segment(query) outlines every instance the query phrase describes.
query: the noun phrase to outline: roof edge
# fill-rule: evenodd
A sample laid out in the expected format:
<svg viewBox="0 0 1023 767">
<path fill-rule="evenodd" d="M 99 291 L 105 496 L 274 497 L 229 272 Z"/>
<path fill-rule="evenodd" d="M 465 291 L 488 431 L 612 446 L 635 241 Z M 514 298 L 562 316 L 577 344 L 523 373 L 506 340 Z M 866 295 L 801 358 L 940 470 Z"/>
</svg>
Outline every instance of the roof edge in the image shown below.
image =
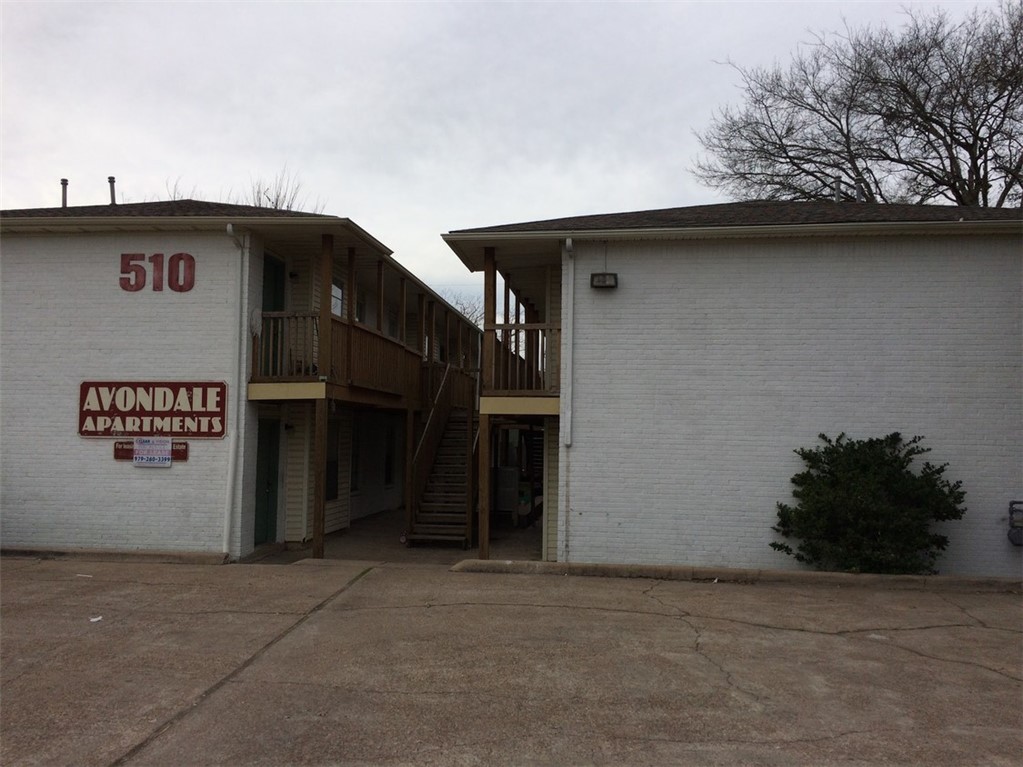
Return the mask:
<svg viewBox="0 0 1023 767">
<path fill-rule="evenodd" d="M 393 255 L 393 251 L 360 226 L 348 218 L 318 215 L 302 216 L 233 216 L 228 213 L 202 216 L 117 216 L 103 217 L 91 216 L 54 218 L 29 216 L 22 217 L 6 216 L 0 218 L 0 234 L 32 234 L 133 231 L 224 231 L 229 224 L 236 229 L 258 230 L 274 227 L 301 227 L 316 230 L 322 230 L 340 227 L 347 230 L 372 248 L 387 255 Z"/>
<path fill-rule="evenodd" d="M 963 234 L 1017 234 L 1023 237 L 1020 219 L 997 219 L 993 220 L 866 222 L 815 223 L 811 224 L 800 223 L 755 225 L 598 229 L 556 229 L 540 231 L 509 231 L 497 232 L 473 231 L 455 231 L 440 235 L 471 272 L 482 270 L 482 254 L 469 254 L 464 245 L 471 243 L 490 243 L 565 240 L 570 238 L 577 241 L 608 240 L 616 241 L 641 239 L 676 240 L 748 239 L 764 237 L 796 237 L 898 235 L 924 234 L 933 236 Z"/>
<path fill-rule="evenodd" d="M 910 234 L 923 229 L 955 229 L 959 231 L 977 229 L 1001 229 L 1023 233 L 1020 219 L 990 219 L 986 220 L 941 221 L 840 222 L 822 223 L 750 224 L 718 226 L 585 229 L 561 229 L 514 231 L 457 230 L 440 235 L 447 242 L 453 242 L 491 239 L 495 240 L 562 239 L 569 237 L 580 240 L 595 239 L 673 238 L 681 239 L 783 235 L 799 234 L 809 236 L 851 231 L 864 234 L 879 232 L 894 232 L 903 230 Z"/>
</svg>

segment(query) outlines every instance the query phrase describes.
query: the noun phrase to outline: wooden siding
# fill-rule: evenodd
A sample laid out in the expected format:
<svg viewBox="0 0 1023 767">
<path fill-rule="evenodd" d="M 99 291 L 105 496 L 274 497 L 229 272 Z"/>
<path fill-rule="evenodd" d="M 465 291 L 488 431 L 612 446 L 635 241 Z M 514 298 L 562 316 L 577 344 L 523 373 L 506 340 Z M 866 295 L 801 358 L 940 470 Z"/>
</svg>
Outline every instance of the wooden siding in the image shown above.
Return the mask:
<svg viewBox="0 0 1023 767">
<path fill-rule="evenodd" d="M 346 317 L 347 307 L 350 297 L 350 291 L 347 282 L 347 264 L 341 260 L 335 259 L 332 265 L 333 271 L 333 278 L 341 283 L 343 292 L 341 309 L 340 314 L 334 313 L 335 316 Z"/>
<path fill-rule="evenodd" d="M 313 410 L 311 403 L 291 403 L 284 411 L 285 435 L 284 466 L 285 528 L 285 540 L 289 542 L 302 542 L 312 539 L 312 507 L 313 501 L 312 458 Z M 351 410 L 343 409 L 339 416 L 338 498 L 327 502 L 325 508 L 325 532 L 330 533 L 350 526 L 349 472 L 351 448 Z"/>
<path fill-rule="evenodd" d="M 555 324 L 560 328 L 562 307 L 561 294 L 562 296 L 561 270 L 553 268 L 549 270 L 547 285 L 547 306 L 548 322 Z M 549 342 L 546 348 L 547 354 L 546 369 L 552 391 L 560 392 L 561 360 L 560 333 L 557 342 Z"/>
<path fill-rule="evenodd" d="M 310 259 L 305 256 L 297 256 L 287 260 L 286 264 L 288 307 L 294 311 L 313 311 L 317 305 L 313 302 L 312 267 Z M 295 278 L 290 277 L 291 274 L 297 274 Z"/>
<path fill-rule="evenodd" d="M 559 418 L 544 418 L 544 476 L 543 480 L 544 498 L 543 531 L 542 560 L 547 561 L 557 561 L 558 502 L 559 426 Z"/>
<path fill-rule="evenodd" d="M 343 408 L 336 419 L 339 437 L 337 463 L 337 482 L 338 494 L 335 500 L 327 501 L 325 505 L 325 532 L 329 533 L 348 528 L 351 522 L 350 483 L 350 466 L 352 423 L 352 411 L 348 408 Z"/>
<path fill-rule="evenodd" d="M 309 487 L 311 483 L 310 472 L 312 407 L 311 403 L 291 403 L 284 410 L 284 428 L 285 442 L 284 459 L 286 464 L 284 470 L 285 481 L 283 490 L 285 494 L 285 540 L 291 542 L 304 542 L 311 533 L 311 508 L 308 504 L 311 494 Z"/>
</svg>

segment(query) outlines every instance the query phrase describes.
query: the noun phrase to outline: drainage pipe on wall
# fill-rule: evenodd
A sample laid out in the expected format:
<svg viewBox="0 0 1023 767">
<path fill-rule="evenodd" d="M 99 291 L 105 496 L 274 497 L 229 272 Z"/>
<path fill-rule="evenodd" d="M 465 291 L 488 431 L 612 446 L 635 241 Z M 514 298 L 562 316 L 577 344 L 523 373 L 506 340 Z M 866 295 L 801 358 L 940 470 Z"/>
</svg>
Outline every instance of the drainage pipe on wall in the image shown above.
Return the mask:
<svg viewBox="0 0 1023 767">
<path fill-rule="evenodd" d="M 564 486 L 564 507 L 559 513 L 564 521 L 563 536 L 559 536 L 559 560 L 567 562 L 570 558 L 571 480 L 571 465 L 570 450 L 572 443 L 574 333 L 574 305 L 575 263 L 572 238 L 565 238 L 562 250 L 565 277 L 562 288 L 563 298 L 562 312 L 564 317 L 562 339 L 563 370 L 561 385 L 561 422 L 559 427 L 565 451 L 564 460 L 561 465 L 562 475 L 559 480 Z M 567 307 L 563 304 L 567 299 Z"/>
<path fill-rule="evenodd" d="M 568 352 L 564 359 L 564 369 L 561 384 L 561 402 L 562 420 L 561 429 L 563 446 L 570 448 L 572 444 L 572 415 L 573 411 L 572 400 L 573 367 L 574 347 L 573 339 L 574 323 L 574 282 L 575 264 L 572 238 L 566 238 L 561 252 L 566 265 L 566 280 L 567 292 L 563 299 L 567 301 L 567 306 L 563 307 L 564 325 L 562 336 L 562 353 Z"/>
<path fill-rule="evenodd" d="M 224 516 L 223 549 L 226 558 L 230 558 L 230 540 L 234 518 L 234 512 L 237 499 L 237 481 L 241 447 L 239 437 L 244 416 L 245 384 L 245 377 L 242 370 L 243 344 L 248 343 L 246 338 L 249 325 L 247 305 L 249 274 L 249 247 L 250 241 L 248 235 L 240 238 L 236 236 L 232 224 L 227 224 L 227 233 L 239 250 L 240 274 L 236 283 L 238 287 L 237 300 L 238 309 L 237 340 L 233 354 L 233 370 L 236 377 L 234 397 L 236 405 L 236 410 L 233 427 L 229 432 L 229 462 L 226 495 L 226 507 Z"/>
</svg>

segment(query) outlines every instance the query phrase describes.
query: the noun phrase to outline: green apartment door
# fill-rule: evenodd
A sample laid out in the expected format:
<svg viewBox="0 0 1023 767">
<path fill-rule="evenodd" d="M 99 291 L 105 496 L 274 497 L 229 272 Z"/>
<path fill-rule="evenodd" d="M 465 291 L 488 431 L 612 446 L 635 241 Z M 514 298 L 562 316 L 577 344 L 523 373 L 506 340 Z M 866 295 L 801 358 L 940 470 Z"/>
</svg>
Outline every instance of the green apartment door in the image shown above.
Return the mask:
<svg viewBox="0 0 1023 767">
<path fill-rule="evenodd" d="M 272 312 L 285 311 L 285 264 L 278 259 L 266 254 L 263 263 L 263 283 L 262 310 L 266 312 Z"/>
<path fill-rule="evenodd" d="M 273 541 L 276 536 L 280 424 L 278 420 L 259 418 L 258 423 L 254 541 L 256 546 Z"/>
<path fill-rule="evenodd" d="M 260 375 L 281 376 L 284 371 L 284 342 L 285 328 L 284 321 L 279 318 L 267 321 L 264 317 L 261 334 Z M 265 253 L 263 261 L 262 311 L 266 313 L 271 312 L 281 312 L 285 310 L 285 266 L 283 262 Z"/>
</svg>

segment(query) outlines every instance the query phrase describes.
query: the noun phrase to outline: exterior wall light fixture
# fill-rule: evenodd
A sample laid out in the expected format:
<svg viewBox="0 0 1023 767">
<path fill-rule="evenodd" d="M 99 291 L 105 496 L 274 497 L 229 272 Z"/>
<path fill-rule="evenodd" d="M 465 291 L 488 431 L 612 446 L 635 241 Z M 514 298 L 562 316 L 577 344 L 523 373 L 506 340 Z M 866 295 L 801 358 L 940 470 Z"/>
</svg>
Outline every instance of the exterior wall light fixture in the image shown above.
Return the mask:
<svg viewBox="0 0 1023 767">
<path fill-rule="evenodd" d="M 618 277 L 617 273 L 607 272 L 601 272 L 597 273 L 591 273 L 590 284 L 592 288 L 609 289 L 617 288 L 618 284 Z"/>
</svg>

